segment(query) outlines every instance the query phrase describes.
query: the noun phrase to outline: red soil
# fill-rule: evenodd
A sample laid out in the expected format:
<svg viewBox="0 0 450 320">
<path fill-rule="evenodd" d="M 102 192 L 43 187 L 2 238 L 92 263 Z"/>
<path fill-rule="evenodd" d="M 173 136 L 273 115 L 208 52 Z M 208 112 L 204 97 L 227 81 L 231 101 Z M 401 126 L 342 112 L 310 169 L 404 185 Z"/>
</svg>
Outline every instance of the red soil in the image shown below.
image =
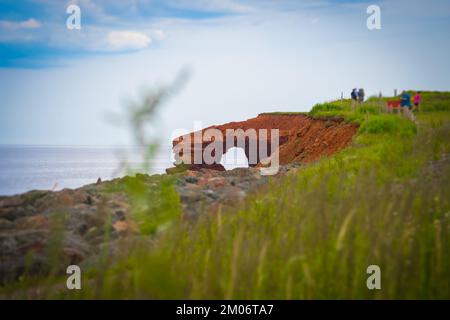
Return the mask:
<svg viewBox="0 0 450 320">
<path fill-rule="evenodd" d="M 320 157 L 331 155 L 347 147 L 351 142 L 358 128 L 356 124 L 347 123 L 341 118 L 314 118 L 306 115 L 296 114 L 261 114 L 258 117 L 239 122 L 231 122 L 223 125 L 210 127 L 221 131 L 225 135 L 225 129 L 240 129 L 244 130 L 251 129 L 279 129 L 280 137 L 279 146 L 279 158 L 280 164 L 287 164 L 292 162 L 309 163 L 319 159 Z M 174 147 L 183 141 L 183 137 L 177 137 L 173 142 Z M 206 141 L 201 146 L 203 149 L 212 142 Z M 208 167 L 205 163 L 194 167 Z M 226 152 L 225 142 L 222 140 L 224 148 L 223 152 Z M 270 143 L 270 131 L 267 139 Z M 191 141 L 193 141 L 193 133 L 191 133 Z"/>
</svg>

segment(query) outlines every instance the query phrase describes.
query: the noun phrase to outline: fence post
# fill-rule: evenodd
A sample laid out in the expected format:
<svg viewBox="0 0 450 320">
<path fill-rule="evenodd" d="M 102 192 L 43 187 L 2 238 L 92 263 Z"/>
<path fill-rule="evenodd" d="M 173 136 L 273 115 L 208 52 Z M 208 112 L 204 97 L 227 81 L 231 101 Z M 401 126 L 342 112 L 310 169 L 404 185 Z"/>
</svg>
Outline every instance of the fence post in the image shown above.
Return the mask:
<svg viewBox="0 0 450 320">
<path fill-rule="evenodd" d="M 380 115 L 381 111 L 382 95 L 381 91 L 380 90 L 378 102 L 378 112 Z"/>
</svg>

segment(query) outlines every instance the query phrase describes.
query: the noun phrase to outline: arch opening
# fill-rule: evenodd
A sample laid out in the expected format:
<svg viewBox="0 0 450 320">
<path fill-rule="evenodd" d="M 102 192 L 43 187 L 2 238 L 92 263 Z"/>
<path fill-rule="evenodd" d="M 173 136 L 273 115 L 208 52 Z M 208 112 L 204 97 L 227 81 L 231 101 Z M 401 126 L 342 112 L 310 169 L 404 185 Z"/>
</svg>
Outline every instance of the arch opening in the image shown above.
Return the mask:
<svg viewBox="0 0 450 320">
<path fill-rule="evenodd" d="M 248 168 L 249 166 L 248 159 L 243 149 L 238 147 L 232 147 L 224 154 L 222 155 L 221 162 L 220 162 L 224 167 L 227 170 L 231 170 L 235 168 Z"/>
</svg>

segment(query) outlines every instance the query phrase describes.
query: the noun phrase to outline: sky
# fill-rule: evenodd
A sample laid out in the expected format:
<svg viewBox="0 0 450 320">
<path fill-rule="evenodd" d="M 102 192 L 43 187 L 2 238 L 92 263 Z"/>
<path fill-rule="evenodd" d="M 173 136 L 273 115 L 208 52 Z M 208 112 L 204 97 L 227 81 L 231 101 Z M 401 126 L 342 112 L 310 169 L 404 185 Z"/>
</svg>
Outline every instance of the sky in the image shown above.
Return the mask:
<svg viewBox="0 0 450 320">
<path fill-rule="evenodd" d="M 395 89 L 450 90 L 450 43 L 447 39 L 450 28 L 450 0 L 386 0 L 382 1 L 336 0 L 165 0 L 82 0 L 76 1 L 44 0 L 0 1 L 0 144 L 49 145 L 128 145 L 134 143 L 129 129 L 123 121 L 111 121 L 112 115 L 123 114 L 126 101 L 137 99 L 144 88 L 152 88 L 171 83 L 181 70 L 188 69 L 191 77 L 180 92 L 169 100 L 159 112 L 156 132 L 162 144 L 170 144 L 172 132 L 177 129 L 194 130 L 194 123 L 200 121 L 203 127 L 247 119 L 267 111 L 307 111 L 316 103 L 339 98 L 342 91 L 347 98 L 352 88 L 363 87 L 368 95 L 379 94 L 392 95 Z M 81 28 L 71 30 L 66 27 L 67 7 L 75 3 L 81 10 Z M 366 23 L 369 16 L 366 11 L 371 4 L 381 8 L 381 30 L 368 30 Z"/>
</svg>

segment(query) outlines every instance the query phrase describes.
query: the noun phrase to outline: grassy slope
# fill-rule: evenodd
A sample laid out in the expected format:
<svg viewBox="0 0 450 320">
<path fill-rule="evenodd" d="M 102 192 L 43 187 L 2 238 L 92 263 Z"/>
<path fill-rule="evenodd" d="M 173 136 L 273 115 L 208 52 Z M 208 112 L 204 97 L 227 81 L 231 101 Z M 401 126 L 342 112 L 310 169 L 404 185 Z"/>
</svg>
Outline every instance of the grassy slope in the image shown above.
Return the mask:
<svg viewBox="0 0 450 320">
<path fill-rule="evenodd" d="M 311 112 L 313 116 L 344 115 L 348 120 L 359 122 L 361 127 L 352 147 L 332 157 L 324 159 L 272 183 L 235 212 L 223 212 L 217 215 L 206 215 L 194 225 L 177 222 L 160 235 L 152 246 L 144 245 L 130 248 L 120 262 L 103 270 L 91 270 L 88 276 L 93 278 L 79 293 L 63 291 L 62 296 L 73 298 L 215 298 L 260 299 L 417 298 L 450 298 L 450 205 L 449 162 L 440 161 L 442 155 L 450 153 L 450 93 L 424 93 L 423 113 L 418 115 L 419 125 L 418 129 L 409 121 L 395 115 L 378 115 L 376 102 L 372 99 L 362 110 L 352 112 L 348 101 L 327 103 L 315 106 Z M 369 291 L 366 286 L 366 268 L 372 264 L 380 265 L 382 274 L 382 290 Z M 438 168 L 438 175 L 430 175 L 431 168 Z"/>
</svg>

